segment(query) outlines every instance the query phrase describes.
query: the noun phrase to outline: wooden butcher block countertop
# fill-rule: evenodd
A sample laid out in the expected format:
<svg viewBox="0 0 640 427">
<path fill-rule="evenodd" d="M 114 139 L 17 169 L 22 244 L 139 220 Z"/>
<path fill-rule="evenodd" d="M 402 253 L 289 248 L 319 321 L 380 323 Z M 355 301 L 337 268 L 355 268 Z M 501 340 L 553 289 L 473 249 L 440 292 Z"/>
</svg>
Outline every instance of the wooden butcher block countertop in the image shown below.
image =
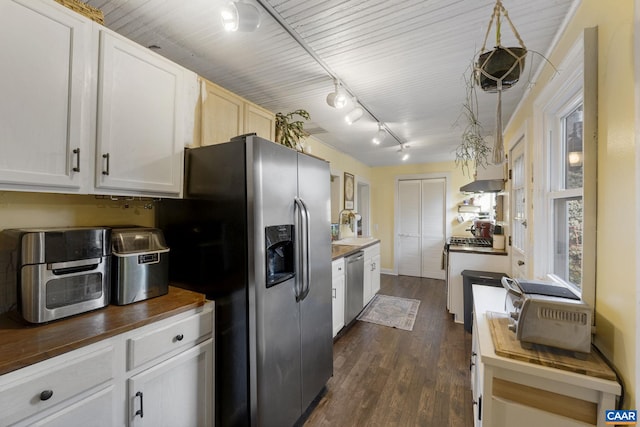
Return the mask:
<svg viewBox="0 0 640 427">
<path fill-rule="evenodd" d="M 532 349 L 523 349 L 514 332 L 508 329 L 509 320 L 504 313 L 486 312 L 490 327 L 496 355 L 545 366 L 564 370 L 607 380 L 616 381 L 616 376 L 614 372 L 606 363 L 595 350 L 588 354 L 585 360 L 574 357 L 572 353 L 568 351 L 535 344 L 532 345 Z"/>
<path fill-rule="evenodd" d="M 204 305 L 206 301 L 202 294 L 171 286 L 167 295 L 123 306 L 110 305 L 104 308 L 44 324 L 35 325 L 25 322 L 16 311 L 0 314 L 0 375 L 4 374 L 108 338 Z"/>
</svg>

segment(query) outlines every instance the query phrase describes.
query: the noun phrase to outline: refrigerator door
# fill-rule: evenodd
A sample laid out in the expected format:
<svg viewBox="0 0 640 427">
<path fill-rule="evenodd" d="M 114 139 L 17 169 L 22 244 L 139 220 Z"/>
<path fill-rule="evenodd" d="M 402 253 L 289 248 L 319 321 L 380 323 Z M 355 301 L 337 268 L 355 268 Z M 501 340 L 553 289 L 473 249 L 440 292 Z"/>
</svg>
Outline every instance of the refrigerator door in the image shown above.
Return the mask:
<svg viewBox="0 0 640 427">
<path fill-rule="evenodd" d="M 332 298 L 331 271 L 330 198 L 330 172 L 328 163 L 298 152 L 298 196 L 308 208 L 309 226 L 308 256 L 310 260 L 309 271 L 309 282 L 303 291 L 309 293 L 300 302 L 302 385 L 302 411 L 305 411 L 314 398 L 320 393 L 333 372 Z"/>
<path fill-rule="evenodd" d="M 268 141 L 255 137 L 248 137 L 253 157 L 253 177 L 249 180 L 253 194 L 253 231 L 254 264 L 253 277 L 254 289 L 248 290 L 255 293 L 255 312 L 257 375 L 257 425 L 266 427 L 292 426 L 301 415 L 300 386 L 301 382 L 300 341 L 300 314 L 296 298 L 298 293 L 297 276 L 272 286 L 267 287 L 266 278 L 267 273 L 265 227 L 294 224 L 294 201 L 297 194 L 297 171 L 296 152 Z M 293 228 L 294 240 L 297 231 Z"/>
</svg>

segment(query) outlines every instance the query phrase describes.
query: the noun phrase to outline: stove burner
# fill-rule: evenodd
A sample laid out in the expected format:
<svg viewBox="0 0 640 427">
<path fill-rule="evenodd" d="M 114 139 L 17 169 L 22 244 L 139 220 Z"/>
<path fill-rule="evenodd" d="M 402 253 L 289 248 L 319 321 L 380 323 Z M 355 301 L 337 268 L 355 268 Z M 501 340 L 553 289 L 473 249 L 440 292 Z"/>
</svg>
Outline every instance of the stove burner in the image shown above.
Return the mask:
<svg viewBox="0 0 640 427">
<path fill-rule="evenodd" d="M 487 238 L 473 237 L 452 237 L 448 240 L 450 245 L 462 246 L 483 247 L 492 247 L 492 239 Z"/>
</svg>

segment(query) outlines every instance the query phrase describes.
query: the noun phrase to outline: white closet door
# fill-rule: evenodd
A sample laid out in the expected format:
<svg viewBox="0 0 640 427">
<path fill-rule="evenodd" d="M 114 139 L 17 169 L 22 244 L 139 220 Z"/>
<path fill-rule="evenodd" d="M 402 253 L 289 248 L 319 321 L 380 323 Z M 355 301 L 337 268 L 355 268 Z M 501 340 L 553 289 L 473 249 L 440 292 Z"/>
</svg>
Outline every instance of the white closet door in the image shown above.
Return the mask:
<svg viewBox="0 0 640 427">
<path fill-rule="evenodd" d="M 421 184 L 420 180 L 403 180 L 398 183 L 399 212 L 397 237 L 398 239 L 398 274 L 412 276 L 421 276 L 421 240 L 420 236 Z"/>
<path fill-rule="evenodd" d="M 446 186 L 446 182 L 444 178 L 438 179 L 428 179 L 422 180 L 421 215 L 421 237 L 422 277 L 441 279 L 445 278 L 444 270 L 442 268 L 442 253 L 446 237 L 445 210 Z"/>
</svg>

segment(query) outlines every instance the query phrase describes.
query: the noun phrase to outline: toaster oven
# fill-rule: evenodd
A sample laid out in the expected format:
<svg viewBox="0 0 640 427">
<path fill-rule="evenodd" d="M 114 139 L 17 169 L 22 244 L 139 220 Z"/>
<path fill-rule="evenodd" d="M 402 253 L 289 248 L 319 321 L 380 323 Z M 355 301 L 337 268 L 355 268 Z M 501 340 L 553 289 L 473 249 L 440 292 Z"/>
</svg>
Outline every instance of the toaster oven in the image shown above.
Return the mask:
<svg viewBox="0 0 640 427">
<path fill-rule="evenodd" d="M 2 281 L 17 288 L 16 305 L 23 318 L 32 323 L 43 323 L 104 307 L 110 303 L 110 281 L 111 229 L 106 227 L 11 229 L 2 231 L 0 238 L 3 250 L 9 252 L 10 263 L 3 275 Z"/>
</svg>

